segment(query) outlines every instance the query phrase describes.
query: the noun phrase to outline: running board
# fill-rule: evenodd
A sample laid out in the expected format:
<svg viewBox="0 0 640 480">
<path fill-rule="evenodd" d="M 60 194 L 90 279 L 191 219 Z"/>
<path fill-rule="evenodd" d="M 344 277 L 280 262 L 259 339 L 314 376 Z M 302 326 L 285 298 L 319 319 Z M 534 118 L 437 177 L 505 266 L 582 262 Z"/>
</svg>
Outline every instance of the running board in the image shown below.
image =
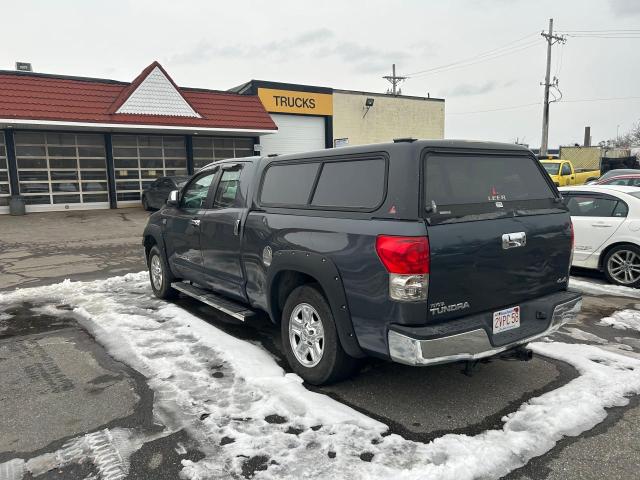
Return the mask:
<svg viewBox="0 0 640 480">
<path fill-rule="evenodd" d="M 245 306 L 204 289 L 185 282 L 175 282 L 171 284 L 174 289 L 186 295 L 196 299 L 214 308 L 243 322 L 248 318 L 255 314 L 254 310 L 249 309 Z"/>
</svg>

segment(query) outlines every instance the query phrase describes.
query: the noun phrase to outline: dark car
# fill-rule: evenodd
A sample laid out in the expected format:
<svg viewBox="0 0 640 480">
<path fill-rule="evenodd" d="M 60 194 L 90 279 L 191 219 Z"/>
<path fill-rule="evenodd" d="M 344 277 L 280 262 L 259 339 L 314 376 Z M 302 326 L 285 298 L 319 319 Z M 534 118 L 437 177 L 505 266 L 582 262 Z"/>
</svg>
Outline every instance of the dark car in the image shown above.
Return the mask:
<svg viewBox="0 0 640 480">
<path fill-rule="evenodd" d="M 606 174 L 592 184 L 599 185 L 612 185 L 635 186 L 640 186 L 640 170 L 636 170 L 634 173 L 618 174 L 606 176 Z M 616 172 L 623 171 L 627 171 L 625 170 L 620 170 Z"/>
<path fill-rule="evenodd" d="M 281 329 L 283 350 L 293 370 L 309 383 L 320 384 L 335 381 L 352 373 L 362 358 L 369 355 L 412 365 L 429 365 L 462 360 L 471 362 L 511 350 L 520 359 L 528 355 L 521 345 L 554 331 L 580 311 L 581 295 L 568 291 L 573 235 L 571 219 L 559 193 L 532 152 L 518 145 L 459 141 L 416 141 L 409 139 L 387 144 L 339 148 L 279 157 L 256 157 L 219 161 L 198 172 L 179 192 L 172 192 L 165 208 L 150 217 L 143 239 L 153 292 L 160 298 L 169 298 L 181 291 L 241 320 L 263 311 Z"/>
<path fill-rule="evenodd" d="M 610 178 L 615 176 L 626 175 L 636 175 L 640 174 L 640 170 L 636 169 L 616 169 L 614 170 L 610 170 L 603 174 L 598 179 L 593 182 L 594 184 Z"/>
<path fill-rule="evenodd" d="M 165 204 L 170 192 L 180 188 L 191 178 L 187 176 L 164 176 L 158 178 L 143 190 L 141 200 L 143 208 L 148 211 L 162 208 Z"/>
</svg>

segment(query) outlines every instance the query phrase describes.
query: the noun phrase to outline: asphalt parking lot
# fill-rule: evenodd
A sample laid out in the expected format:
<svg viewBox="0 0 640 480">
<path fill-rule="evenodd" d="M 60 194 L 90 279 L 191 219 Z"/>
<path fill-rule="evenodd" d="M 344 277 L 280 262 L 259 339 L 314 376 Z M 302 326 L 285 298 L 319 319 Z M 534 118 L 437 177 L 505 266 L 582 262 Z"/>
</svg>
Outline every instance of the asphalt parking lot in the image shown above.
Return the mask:
<svg viewBox="0 0 640 480">
<path fill-rule="evenodd" d="M 0 313 L 0 376 L 4 384 L 0 392 L 0 479 L 42 478 L 95 479 L 120 478 L 177 478 L 184 460 L 198 461 L 204 455 L 198 442 L 186 430 L 171 426 L 171 418 L 154 411 L 154 394 L 145 373 L 114 358 L 72 312 L 69 304 L 39 300 L 35 303 L 21 302 Z M 562 386 L 579 375 L 569 364 L 537 355 L 529 362 L 497 359 L 478 365 L 471 376 L 463 374 L 461 365 L 453 364 L 420 369 L 374 360 L 367 363 L 358 376 L 340 384 L 315 389 L 389 426 L 389 431 L 416 442 L 427 442 L 446 434 L 477 435 L 489 429 L 500 428 L 504 417 L 527 401 Z M 23 217 L 0 217 L 0 297 L 14 288 L 58 283 L 66 278 L 85 281 L 144 270 L 139 238 L 148 214 L 137 208 L 113 211 L 34 214 Z M 626 406 L 610 408 L 604 421 L 582 435 L 562 438 L 556 447 L 509 474 L 507 479 L 636 478 L 640 453 L 640 406 L 636 397 Z M 633 355 L 640 355 L 640 336 L 638 332 L 613 330 L 597 323 L 602 318 L 622 309 L 637 309 L 638 297 L 598 295 L 585 295 L 584 310 L 577 322 L 553 336 L 561 341 L 598 344 Z M 189 298 L 181 298 L 176 304 L 199 319 L 243 340 L 263 346 L 284 369 L 288 368 L 280 349 L 278 330 L 261 319 L 244 326 Z M 119 462 L 117 451 L 121 436 L 131 439 L 132 434 L 144 439 L 126 467 Z M 242 468 L 243 476 L 250 477 L 263 468 L 251 457 Z M 145 311 L 153 312 L 162 302 L 142 296 Z M 580 278 L 598 285 L 602 280 L 595 276 Z M 56 463 L 55 459 L 67 458 L 67 463 Z"/>
</svg>

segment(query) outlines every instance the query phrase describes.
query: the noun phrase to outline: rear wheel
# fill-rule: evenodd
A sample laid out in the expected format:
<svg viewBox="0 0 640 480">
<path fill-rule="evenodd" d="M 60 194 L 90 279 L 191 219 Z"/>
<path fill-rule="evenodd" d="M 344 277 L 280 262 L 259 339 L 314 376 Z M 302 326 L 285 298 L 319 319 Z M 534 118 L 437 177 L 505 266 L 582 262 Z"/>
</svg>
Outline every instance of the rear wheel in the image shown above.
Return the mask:
<svg viewBox="0 0 640 480">
<path fill-rule="evenodd" d="M 152 289 L 155 296 L 162 299 L 176 298 L 178 292 L 170 286 L 175 279 L 171 272 L 167 263 L 159 248 L 155 245 L 150 249 L 148 260 L 149 276 Z"/>
<path fill-rule="evenodd" d="M 349 356 L 342 347 L 337 332 L 334 318 L 328 303 L 319 288 L 314 285 L 304 285 L 294 289 L 287 299 L 283 312 L 281 326 L 282 343 L 284 351 L 291 368 L 307 382 L 316 385 L 328 384 L 346 378 L 355 372 L 359 364 L 358 360 Z"/>
<path fill-rule="evenodd" d="M 605 275 L 607 279 L 610 283 L 632 287 L 640 287 L 640 248 L 633 245 L 620 245 L 609 251 L 606 256 L 603 263 Z"/>
</svg>

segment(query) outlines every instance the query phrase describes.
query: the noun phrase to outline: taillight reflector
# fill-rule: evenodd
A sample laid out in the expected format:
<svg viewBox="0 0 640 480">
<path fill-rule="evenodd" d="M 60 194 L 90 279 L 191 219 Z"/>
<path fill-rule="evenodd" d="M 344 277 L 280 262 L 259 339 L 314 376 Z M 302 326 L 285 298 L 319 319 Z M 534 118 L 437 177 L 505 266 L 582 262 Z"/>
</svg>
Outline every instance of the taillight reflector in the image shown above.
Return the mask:
<svg viewBox="0 0 640 480">
<path fill-rule="evenodd" d="M 393 236 L 379 235 L 376 241 L 376 251 L 380 259 L 389 273 L 404 274 L 428 274 L 430 271 L 430 251 L 429 242 L 427 237 L 415 237 Z"/>
</svg>

